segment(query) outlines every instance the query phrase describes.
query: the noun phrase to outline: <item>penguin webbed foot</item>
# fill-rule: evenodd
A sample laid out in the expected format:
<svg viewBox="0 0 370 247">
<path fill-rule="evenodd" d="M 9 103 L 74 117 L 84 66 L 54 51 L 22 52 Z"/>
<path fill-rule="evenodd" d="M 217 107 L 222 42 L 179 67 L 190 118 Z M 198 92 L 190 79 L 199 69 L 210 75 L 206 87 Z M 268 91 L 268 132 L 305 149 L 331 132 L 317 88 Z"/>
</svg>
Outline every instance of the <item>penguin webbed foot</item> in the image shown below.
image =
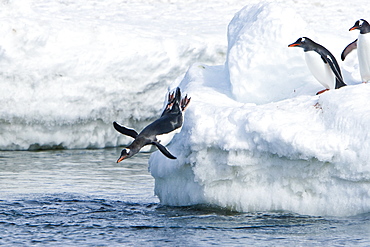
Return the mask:
<svg viewBox="0 0 370 247">
<path fill-rule="evenodd" d="M 163 111 L 161 116 L 162 116 L 168 111 L 171 109 L 174 103 L 175 99 L 175 93 L 173 92 L 168 94 L 167 104 L 164 110 Z"/>
<path fill-rule="evenodd" d="M 168 97 L 168 103 L 173 102 L 173 101 L 175 97 L 175 93 L 173 92 L 169 94 Z"/>
<path fill-rule="evenodd" d="M 165 112 L 171 109 L 175 103 L 176 99 L 176 95 L 177 97 L 181 97 L 181 94 L 178 87 L 176 91 L 177 92 L 173 92 L 168 95 L 168 101 L 164 111 Z M 180 105 L 181 111 L 185 111 L 189 103 L 190 103 L 191 97 L 188 97 L 188 95 L 185 95 L 185 97 L 181 99 L 179 103 Z M 175 94 L 177 93 L 178 95 Z M 163 113 L 162 114 L 163 116 Z"/>
<path fill-rule="evenodd" d="M 330 89 L 325 89 L 323 90 L 322 90 L 316 93 L 316 95 L 319 95 L 329 90 Z"/>
<path fill-rule="evenodd" d="M 168 95 L 168 100 L 166 108 L 166 110 L 171 108 L 174 102 L 175 97 L 175 93 L 173 91 L 172 93 Z"/>
<path fill-rule="evenodd" d="M 190 103 L 191 97 L 188 98 L 187 94 L 181 101 L 180 104 L 182 112 L 183 111 L 185 111 L 189 103 Z"/>
</svg>

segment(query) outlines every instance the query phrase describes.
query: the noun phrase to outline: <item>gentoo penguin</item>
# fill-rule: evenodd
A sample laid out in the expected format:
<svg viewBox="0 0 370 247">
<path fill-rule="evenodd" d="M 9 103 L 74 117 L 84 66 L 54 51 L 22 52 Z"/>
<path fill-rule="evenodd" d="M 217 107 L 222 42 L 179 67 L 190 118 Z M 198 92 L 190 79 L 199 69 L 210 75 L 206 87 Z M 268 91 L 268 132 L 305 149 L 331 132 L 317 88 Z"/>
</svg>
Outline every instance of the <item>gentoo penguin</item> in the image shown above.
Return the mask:
<svg viewBox="0 0 370 247">
<path fill-rule="evenodd" d="M 348 45 L 343 51 L 341 57 L 342 61 L 344 61 L 345 57 L 353 50 L 357 48 L 358 59 L 359 63 L 359 67 L 362 80 L 365 83 L 370 81 L 370 26 L 368 22 L 363 19 L 359 19 L 361 20 L 356 21 L 355 25 L 348 30 L 351 31 L 356 29 L 360 29 L 360 33 L 357 39 Z"/>
<path fill-rule="evenodd" d="M 324 92 L 331 89 L 337 89 L 346 85 L 343 80 L 340 68 L 335 58 L 326 48 L 306 37 L 301 37 L 295 42 L 287 46 L 290 47 L 300 47 L 304 49 L 306 62 L 309 69 L 313 75 L 326 89 L 318 92 L 317 94 Z"/>
<path fill-rule="evenodd" d="M 182 100 L 180 88 L 177 88 L 175 93 L 169 94 L 167 104 L 160 118 L 156 120 L 152 123 L 147 126 L 138 134 L 135 130 L 124 127 L 113 121 L 113 127 L 119 132 L 123 134 L 131 137 L 135 139 L 129 146 L 121 151 L 121 154 L 117 162 L 121 162 L 124 158 L 129 158 L 138 153 L 143 146 L 151 144 L 156 146 L 165 156 L 171 159 L 177 159 L 166 148 L 166 147 L 161 144 L 157 138 L 157 136 L 169 133 L 181 127 L 183 123 L 183 113 L 188 105 L 191 98 L 187 98 L 187 94 Z"/>
</svg>

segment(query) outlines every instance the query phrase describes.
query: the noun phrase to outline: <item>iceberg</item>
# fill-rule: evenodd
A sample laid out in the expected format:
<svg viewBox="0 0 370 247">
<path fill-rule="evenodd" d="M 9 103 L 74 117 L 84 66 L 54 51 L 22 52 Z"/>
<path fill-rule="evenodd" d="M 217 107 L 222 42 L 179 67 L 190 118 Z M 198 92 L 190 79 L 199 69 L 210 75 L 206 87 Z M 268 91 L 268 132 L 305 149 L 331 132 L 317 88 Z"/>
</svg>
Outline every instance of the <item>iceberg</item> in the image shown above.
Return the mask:
<svg viewBox="0 0 370 247">
<path fill-rule="evenodd" d="M 370 119 L 370 85 L 356 82 L 356 65 L 343 65 L 345 81 L 350 85 L 315 96 L 320 86 L 309 72 L 300 52 L 289 50 L 287 45 L 302 35 L 302 27 L 308 24 L 293 9 L 284 7 L 280 4 L 265 2 L 246 6 L 235 15 L 228 28 L 228 50 L 225 64 L 215 66 L 196 63 L 190 67 L 180 83 L 174 83 L 171 87 L 180 86 L 183 91 L 193 98 L 186 112 L 183 127 L 167 147 L 178 159 L 171 161 L 158 152 L 153 152 L 149 159 L 150 171 L 155 180 L 155 193 L 162 204 L 176 206 L 199 204 L 210 204 L 238 211 L 289 211 L 301 214 L 316 215 L 346 216 L 370 212 L 370 137 L 369 133 Z"/>
</svg>

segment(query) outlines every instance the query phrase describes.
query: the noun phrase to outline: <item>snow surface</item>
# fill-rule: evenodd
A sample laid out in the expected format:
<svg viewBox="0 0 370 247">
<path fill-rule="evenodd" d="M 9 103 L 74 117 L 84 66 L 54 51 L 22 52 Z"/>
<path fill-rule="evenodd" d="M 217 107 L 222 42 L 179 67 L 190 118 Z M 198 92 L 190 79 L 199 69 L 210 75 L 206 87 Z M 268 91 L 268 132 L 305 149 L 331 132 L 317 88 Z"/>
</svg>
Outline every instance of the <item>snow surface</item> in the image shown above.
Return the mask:
<svg viewBox="0 0 370 247">
<path fill-rule="evenodd" d="M 370 137 L 369 133 L 370 119 L 370 84 L 361 84 L 356 57 L 342 65 L 345 80 L 349 86 L 327 92 L 319 96 L 314 94 L 322 88 L 309 72 L 303 59 L 303 49 L 286 48 L 300 36 L 309 36 L 321 43 L 338 56 L 345 45 L 341 40 L 333 42 L 334 33 L 345 33 L 348 27 L 336 26 L 337 19 L 325 20 L 326 26 L 334 22 L 333 28 L 326 33 L 313 32 L 306 21 L 294 10 L 283 4 L 264 3 L 250 4 L 237 13 L 229 25 L 227 59 L 225 65 L 210 66 L 200 63 L 192 65 L 179 86 L 193 98 L 185 116 L 184 127 L 167 148 L 179 159 L 170 161 L 158 152 L 153 153 L 149 161 L 151 172 L 155 179 L 155 192 L 162 204 L 175 205 L 187 205 L 203 203 L 216 205 L 239 211 L 256 211 L 287 210 L 302 214 L 319 215 L 352 215 L 370 212 Z M 356 21 L 358 14 L 347 18 Z M 310 35 L 304 34 L 306 26 Z M 283 19 L 279 13 L 284 13 Z"/>
<path fill-rule="evenodd" d="M 305 63 L 302 49 L 287 47 L 298 38 L 305 35 L 329 49 L 338 59 L 343 48 L 357 37 L 358 33 L 347 31 L 358 18 L 369 19 L 366 1 L 244 1 L 185 1 L 170 0 L 114 1 L 62 1 L 0 0 L 0 106 L 0 150 L 18 150 L 57 147 L 72 148 L 103 147 L 127 144 L 131 140 L 118 134 L 111 125 L 113 121 L 138 129 L 160 114 L 168 88 L 172 89 L 179 85 L 192 99 L 185 115 L 184 126 L 167 147 L 179 159 L 169 160 L 159 152 L 154 152 L 149 159 L 150 170 L 155 180 L 155 192 L 163 204 L 179 206 L 206 203 L 241 211 L 289 210 L 297 213 L 315 215 L 352 215 L 370 212 L 370 138 L 368 132 L 370 124 L 370 85 L 361 83 L 356 52 L 349 54 L 345 62 L 339 61 L 347 87 L 314 96 L 322 87 L 310 73 Z"/>
</svg>

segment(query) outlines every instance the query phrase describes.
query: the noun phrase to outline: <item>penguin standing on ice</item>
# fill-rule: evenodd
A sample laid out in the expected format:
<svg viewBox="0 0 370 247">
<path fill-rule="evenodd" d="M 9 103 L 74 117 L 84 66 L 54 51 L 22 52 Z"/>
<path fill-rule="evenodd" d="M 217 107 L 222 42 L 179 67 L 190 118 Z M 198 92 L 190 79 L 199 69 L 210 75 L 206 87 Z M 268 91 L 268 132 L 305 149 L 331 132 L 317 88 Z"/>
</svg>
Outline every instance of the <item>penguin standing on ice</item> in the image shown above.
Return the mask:
<svg viewBox="0 0 370 247">
<path fill-rule="evenodd" d="M 141 148 L 145 146 L 150 144 L 154 145 L 167 157 L 171 159 L 177 159 L 169 152 L 166 147 L 161 144 L 157 137 L 161 135 L 167 134 L 181 127 L 183 123 L 183 113 L 188 105 L 191 98 L 188 98 L 187 95 L 183 98 L 181 98 L 181 93 L 180 88 L 177 88 L 175 93 L 169 94 L 167 104 L 160 118 L 156 120 L 152 123 L 147 126 L 138 134 L 135 130 L 124 127 L 113 121 L 113 125 L 116 130 L 122 134 L 129 136 L 135 139 L 129 146 L 121 151 L 121 154 L 116 163 L 120 162 L 126 158 L 129 158 L 139 152 Z"/>
<path fill-rule="evenodd" d="M 358 59 L 359 63 L 359 67 L 362 80 L 365 83 L 370 81 L 370 25 L 365 19 L 361 19 L 356 21 L 355 25 L 348 30 L 350 31 L 358 29 L 361 31 L 357 39 L 348 45 L 343 51 L 341 57 L 342 61 L 344 61 L 346 56 L 353 50 L 357 48 Z"/>
<path fill-rule="evenodd" d="M 304 49 L 306 62 L 309 69 L 313 75 L 326 89 L 318 92 L 317 95 L 331 89 L 337 89 L 346 85 L 343 80 L 340 68 L 335 58 L 326 48 L 306 37 L 301 37 L 295 42 L 287 46 L 290 47 L 300 47 Z"/>
</svg>

